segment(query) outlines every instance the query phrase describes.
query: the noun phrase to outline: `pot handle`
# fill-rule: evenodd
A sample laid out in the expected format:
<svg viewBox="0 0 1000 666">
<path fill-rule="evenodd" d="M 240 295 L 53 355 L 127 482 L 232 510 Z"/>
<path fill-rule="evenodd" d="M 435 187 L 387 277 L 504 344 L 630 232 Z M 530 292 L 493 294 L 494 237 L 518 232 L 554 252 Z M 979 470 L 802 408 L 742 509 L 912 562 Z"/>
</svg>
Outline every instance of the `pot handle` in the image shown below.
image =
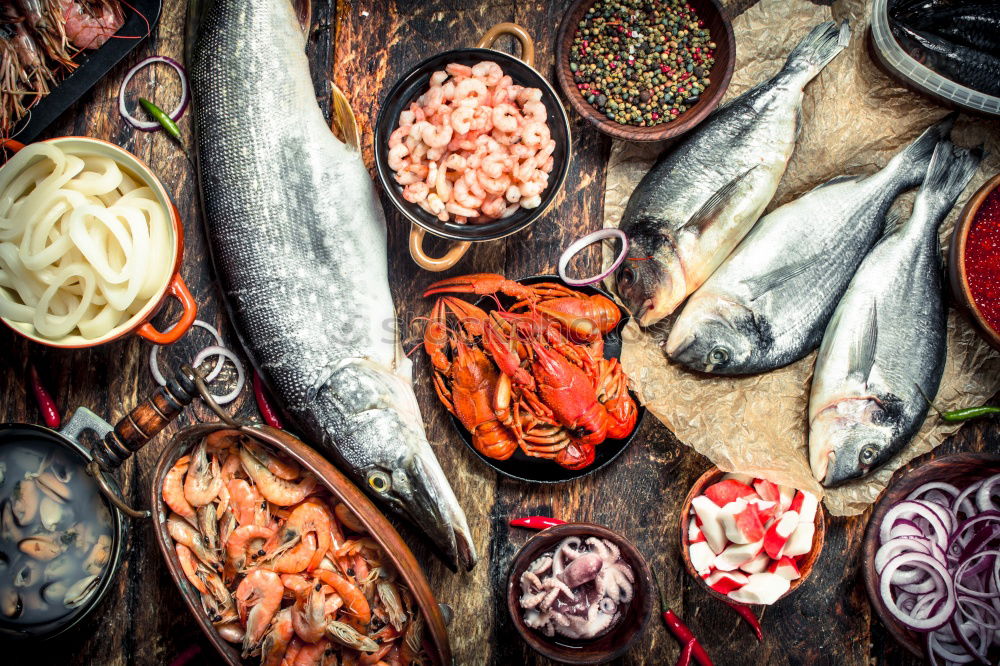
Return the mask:
<svg viewBox="0 0 1000 666">
<path fill-rule="evenodd" d="M 454 243 L 444 256 L 437 258 L 427 255 L 422 246 L 426 233 L 424 229 L 412 224 L 409 239 L 409 248 L 411 257 L 416 264 L 427 271 L 438 272 L 446 270 L 452 267 L 458 262 L 471 246 L 471 241 L 462 241 Z"/>
<path fill-rule="evenodd" d="M 182 309 L 181 317 L 176 324 L 164 332 L 159 331 L 148 321 L 138 328 L 136 332 L 140 336 L 158 345 L 172 344 L 178 340 L 189 330 L 197 316 L 197 304 L 179 273 L 175 273 L 169 283 L 167 293 L 175 298 L 180 302 Z"/>
<path fill-rule="evenodd" d="M 504 22 L 494 26 L 486 32 L 476 45 L 477 48 L 490 48 L 501 35 L 509 35 L 513 37 L 520 43 L 521 49 L 521 54 L 520 59 L 530 67 L 534 67 L 535 57 L 535 50 L 533 40 L 525 28 L 517 24 L 509 22 Z"/>
</svg>

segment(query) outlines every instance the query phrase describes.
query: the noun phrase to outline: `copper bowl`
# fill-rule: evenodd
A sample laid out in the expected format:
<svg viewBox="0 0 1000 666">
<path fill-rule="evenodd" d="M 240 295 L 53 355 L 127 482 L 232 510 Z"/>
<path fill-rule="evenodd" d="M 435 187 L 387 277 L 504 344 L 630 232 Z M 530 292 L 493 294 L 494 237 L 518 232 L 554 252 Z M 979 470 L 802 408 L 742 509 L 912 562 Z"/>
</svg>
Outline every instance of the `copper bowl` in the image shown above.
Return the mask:
<svg viewBox="0 0 1000 666">
<path fill-rule="evenodd" d="M 888 510 L 922 485 L 931 481 L 941 481 L 953 484 L 960 488 L 1000 472 L 1000 456 L 988 454 L 961 453 L 942 457 L 922 463 L 915 467 L 908 466 L 897 470 L 875 505 L 866 528 L 862 545 L 862 572 L 870 603 L 882 622 L 896 640 L 916 656 L 923 656 L 923 636 L 904 627 L 887 611 L 879 593 L 879 580 L 874 567 L 874 558 L 879 546 L 879 527 Z"/>
<path fill-rule="evenodd" d="M 451 663 L 452 659 L 448 636 L 442 612 L 422 570 L 409 548 L 396 530 L 368 498 L 349 480 L 317 452 L 289 433 L 262 425 L 244 425 L 235 429 L 259 442 L 284 453 L 317 477 L 335 497 L 349 507 L 384 551 L 415 599 L 425 622 L 427 643 L 432 649 L 432 657 L 442 666 Z M 187 452 L 205 436 L 213 432 L 232 427 L 221 423 L 206 423 L 187 427 L 177 433 L 161 453 L 150 488 L 150 496 L 156 539 L 171 575 L 192 614 L 211 643 L 229 666 L 245 666 L 256 661 L 241 659 L 239 650 L 220 636 L 201 607 L 198 592 L 192 587 L 182 571 L 165 523 L 170 512 L 162 497 L 162 485 L 166 475 L 177 459 Z"/>
<path fill-rule="evenodd" d="M 708 594 L 728 604 L 742 604 L 712 589 L 697 572 L 691 561 L 687 540 L 688 528 L 692 500 L 703 493 L 705 488 L 721 480 L 726 473 L 716 467 L 712 467 L 702 474 L 694 484 L 687 495 L 682 506 L 680 516 L 680 540 L 682 556 L 686 570 Z M 810 575 L 821 554 L 825 538 L 825 522 L 822 501 L 818 505 L 814 521 L 815 527 L 812 550 L 799 563 L 799 578 L 791 582 L 790 587 L 779 599 L 786 597 L 803 584 Z"/>
<path fill-rule="evenodd" d="M 654 583 L 650 569 L 641 552 L 627 539 L 603 526 L 587 523 L 568 523 L 543 530 L 530 539 L 519 551 L 512 562 L 507 583 L 507 605 L 510 616 L 520 636 L 533 650 L 550 659 L 567 664 L 595 664 L 607 662 L 621 657 L 643 632 L 652 612 Z M 547 551 L 553 549 L 563 539 L 570 536 L 594 536 L 611 541 L 620 548 L 622 557 L 631 567 L 635 574 L 634 595 L 624 616 L 604 635 L 588 641 L 580 641 L 559 637 L 550 638 L 525 625 L 520 604 L 520 576 L 534 560 Z"/>
<path fill-rule="evenodd" d="M 557 38 L 557 55 L 556 66 L 558 81 L 563 93 L 577 112 L 600 131 L 614 138 L 628 141 L 643 142 L 661 141 L 678 136 L 694 128 L 717 108 L 730 82 L 735 66 L 736 44 L 731 22 L 719 0 L 689 0 L 688 2 L 710 31 L 712 39 L 716 44 L 715 61 L 709 72 L 710 83 L 705 89 L 696 104 L 673 120 L 657 125 L 644 127 L 622 124 L 611 120 L 585 99 L 577 87 L 570 66 L 569 57 L 574 36 L 580 21 L 596 0 L 576 0 L 565 13 Z"/>
<path fill-rule="evenodd" d="M 972 294 L 969 286 L 965 263 L 965 258 L 968 235 L 975 217 L 986 199 L 1000 184 L 1000 173 L 989 180 L 969 199 L 956 222 L 952 236 L 949 259 L 949 273 L 952 290 L 958 302 L 963 306 L 977 326 L 978 330 L 991 346 L 1000 351 L 1000 331 L 995 330 L 987 323 Z"/>
</svg>

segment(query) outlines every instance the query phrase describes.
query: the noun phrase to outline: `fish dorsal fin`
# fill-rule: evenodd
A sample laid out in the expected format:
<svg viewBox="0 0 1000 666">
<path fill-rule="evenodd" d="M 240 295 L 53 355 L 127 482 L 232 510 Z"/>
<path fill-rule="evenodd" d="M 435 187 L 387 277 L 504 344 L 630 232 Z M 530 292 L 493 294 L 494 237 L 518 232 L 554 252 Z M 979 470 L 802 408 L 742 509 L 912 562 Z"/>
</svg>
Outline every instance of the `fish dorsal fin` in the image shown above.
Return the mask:
<svg viewBox="0 0 1000 666">
<path fill-rule="evenodd" d="M 800 261 L 780 267 L 759 276 L 748 278 L 742 281 L 749 289 L 751 301 L 755 300 L 784 283 L 800 275 L 814 265 L 821 261 L 821 254 L 816 254 Z"/>
<path fill-rule="evenodd" d="M 346 96 L 337 85 L 331 82 L 331 99 L 333 123 L 335 127 L 339 132 L 340 138 L 349 146 L 356 150 L 360 150 L 360 130 L 354 113 Z"/>
<path fill-rule="evenodd" d="M 731 181 L 727 183 L 710 197 L 697 212 L 692 215 L 684 225 L 683 229 L 700 231 L 711 223 L 732 201 L 739 191 L 739 187 L 743 182 L 758 166 L 755 165 Z"/>
<path fill-rule="evenodd" d="M 857 181 L 862 179 L 865 177 L 858 175 L 839 175 L 815 187 L 814 190 L 819 190 L 824 188 L 830 186 L 850 181 Z"/>
<path fill-rule="evenodd" d="M 878 333 L 877 320 L 877 302 L 873 301 L 868 311 L 866 320 L 860 335 L 855 338 L 848 353 L 848 376 L 856 379 L 862 383 L 867 384 L 871 370 L 874 364 L 876 355 Z"/>
</svg>

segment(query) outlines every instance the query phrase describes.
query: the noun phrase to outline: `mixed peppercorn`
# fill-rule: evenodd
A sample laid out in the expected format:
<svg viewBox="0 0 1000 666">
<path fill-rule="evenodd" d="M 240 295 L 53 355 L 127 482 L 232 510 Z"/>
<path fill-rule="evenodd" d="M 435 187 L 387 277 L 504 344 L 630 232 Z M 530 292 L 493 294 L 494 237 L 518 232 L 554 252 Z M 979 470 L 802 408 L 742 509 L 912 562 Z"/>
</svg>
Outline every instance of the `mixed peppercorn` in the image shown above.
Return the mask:
<svg viewBox="0 0 1000 666">
<path fill-rule="evenodd" d="M 708 30 L 690 5 L 680 0 L 598 0 L 578 24 L 569 58 L 574 81 L 586 101 L 612 121 L 635 126 L 651 126 L 671 121 L 696 104 L 710 81 L 709 74 L 714 61 L 715 45 Z"/>
</svg>

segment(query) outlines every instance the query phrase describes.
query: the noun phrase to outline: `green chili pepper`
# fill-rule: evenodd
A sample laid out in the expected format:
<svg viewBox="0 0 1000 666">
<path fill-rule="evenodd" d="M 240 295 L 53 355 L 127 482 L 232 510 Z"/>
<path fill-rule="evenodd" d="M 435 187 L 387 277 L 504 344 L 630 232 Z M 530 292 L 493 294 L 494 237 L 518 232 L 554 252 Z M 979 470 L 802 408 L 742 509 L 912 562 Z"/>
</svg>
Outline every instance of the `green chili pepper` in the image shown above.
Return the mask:
<svg viewBox="0 0 1000 666">
<path fill-rule="evenodd" d="M 166 112 L 152 102 L 144 98 L 139 98 L 139 103 L 164 129 L 169 135 L 179 142 L 182 142 L 179 128 L 175 121 L 172 120 Z"/>
<path fill-rule="evenodd" d="M 943 420 L 950 422 L 959 422 L 993 414 L 1000 414 L 1000 407 L 988 406 L 975 407 L 962 409 L 945 412 L 941 414 Z"/>
</svg>

